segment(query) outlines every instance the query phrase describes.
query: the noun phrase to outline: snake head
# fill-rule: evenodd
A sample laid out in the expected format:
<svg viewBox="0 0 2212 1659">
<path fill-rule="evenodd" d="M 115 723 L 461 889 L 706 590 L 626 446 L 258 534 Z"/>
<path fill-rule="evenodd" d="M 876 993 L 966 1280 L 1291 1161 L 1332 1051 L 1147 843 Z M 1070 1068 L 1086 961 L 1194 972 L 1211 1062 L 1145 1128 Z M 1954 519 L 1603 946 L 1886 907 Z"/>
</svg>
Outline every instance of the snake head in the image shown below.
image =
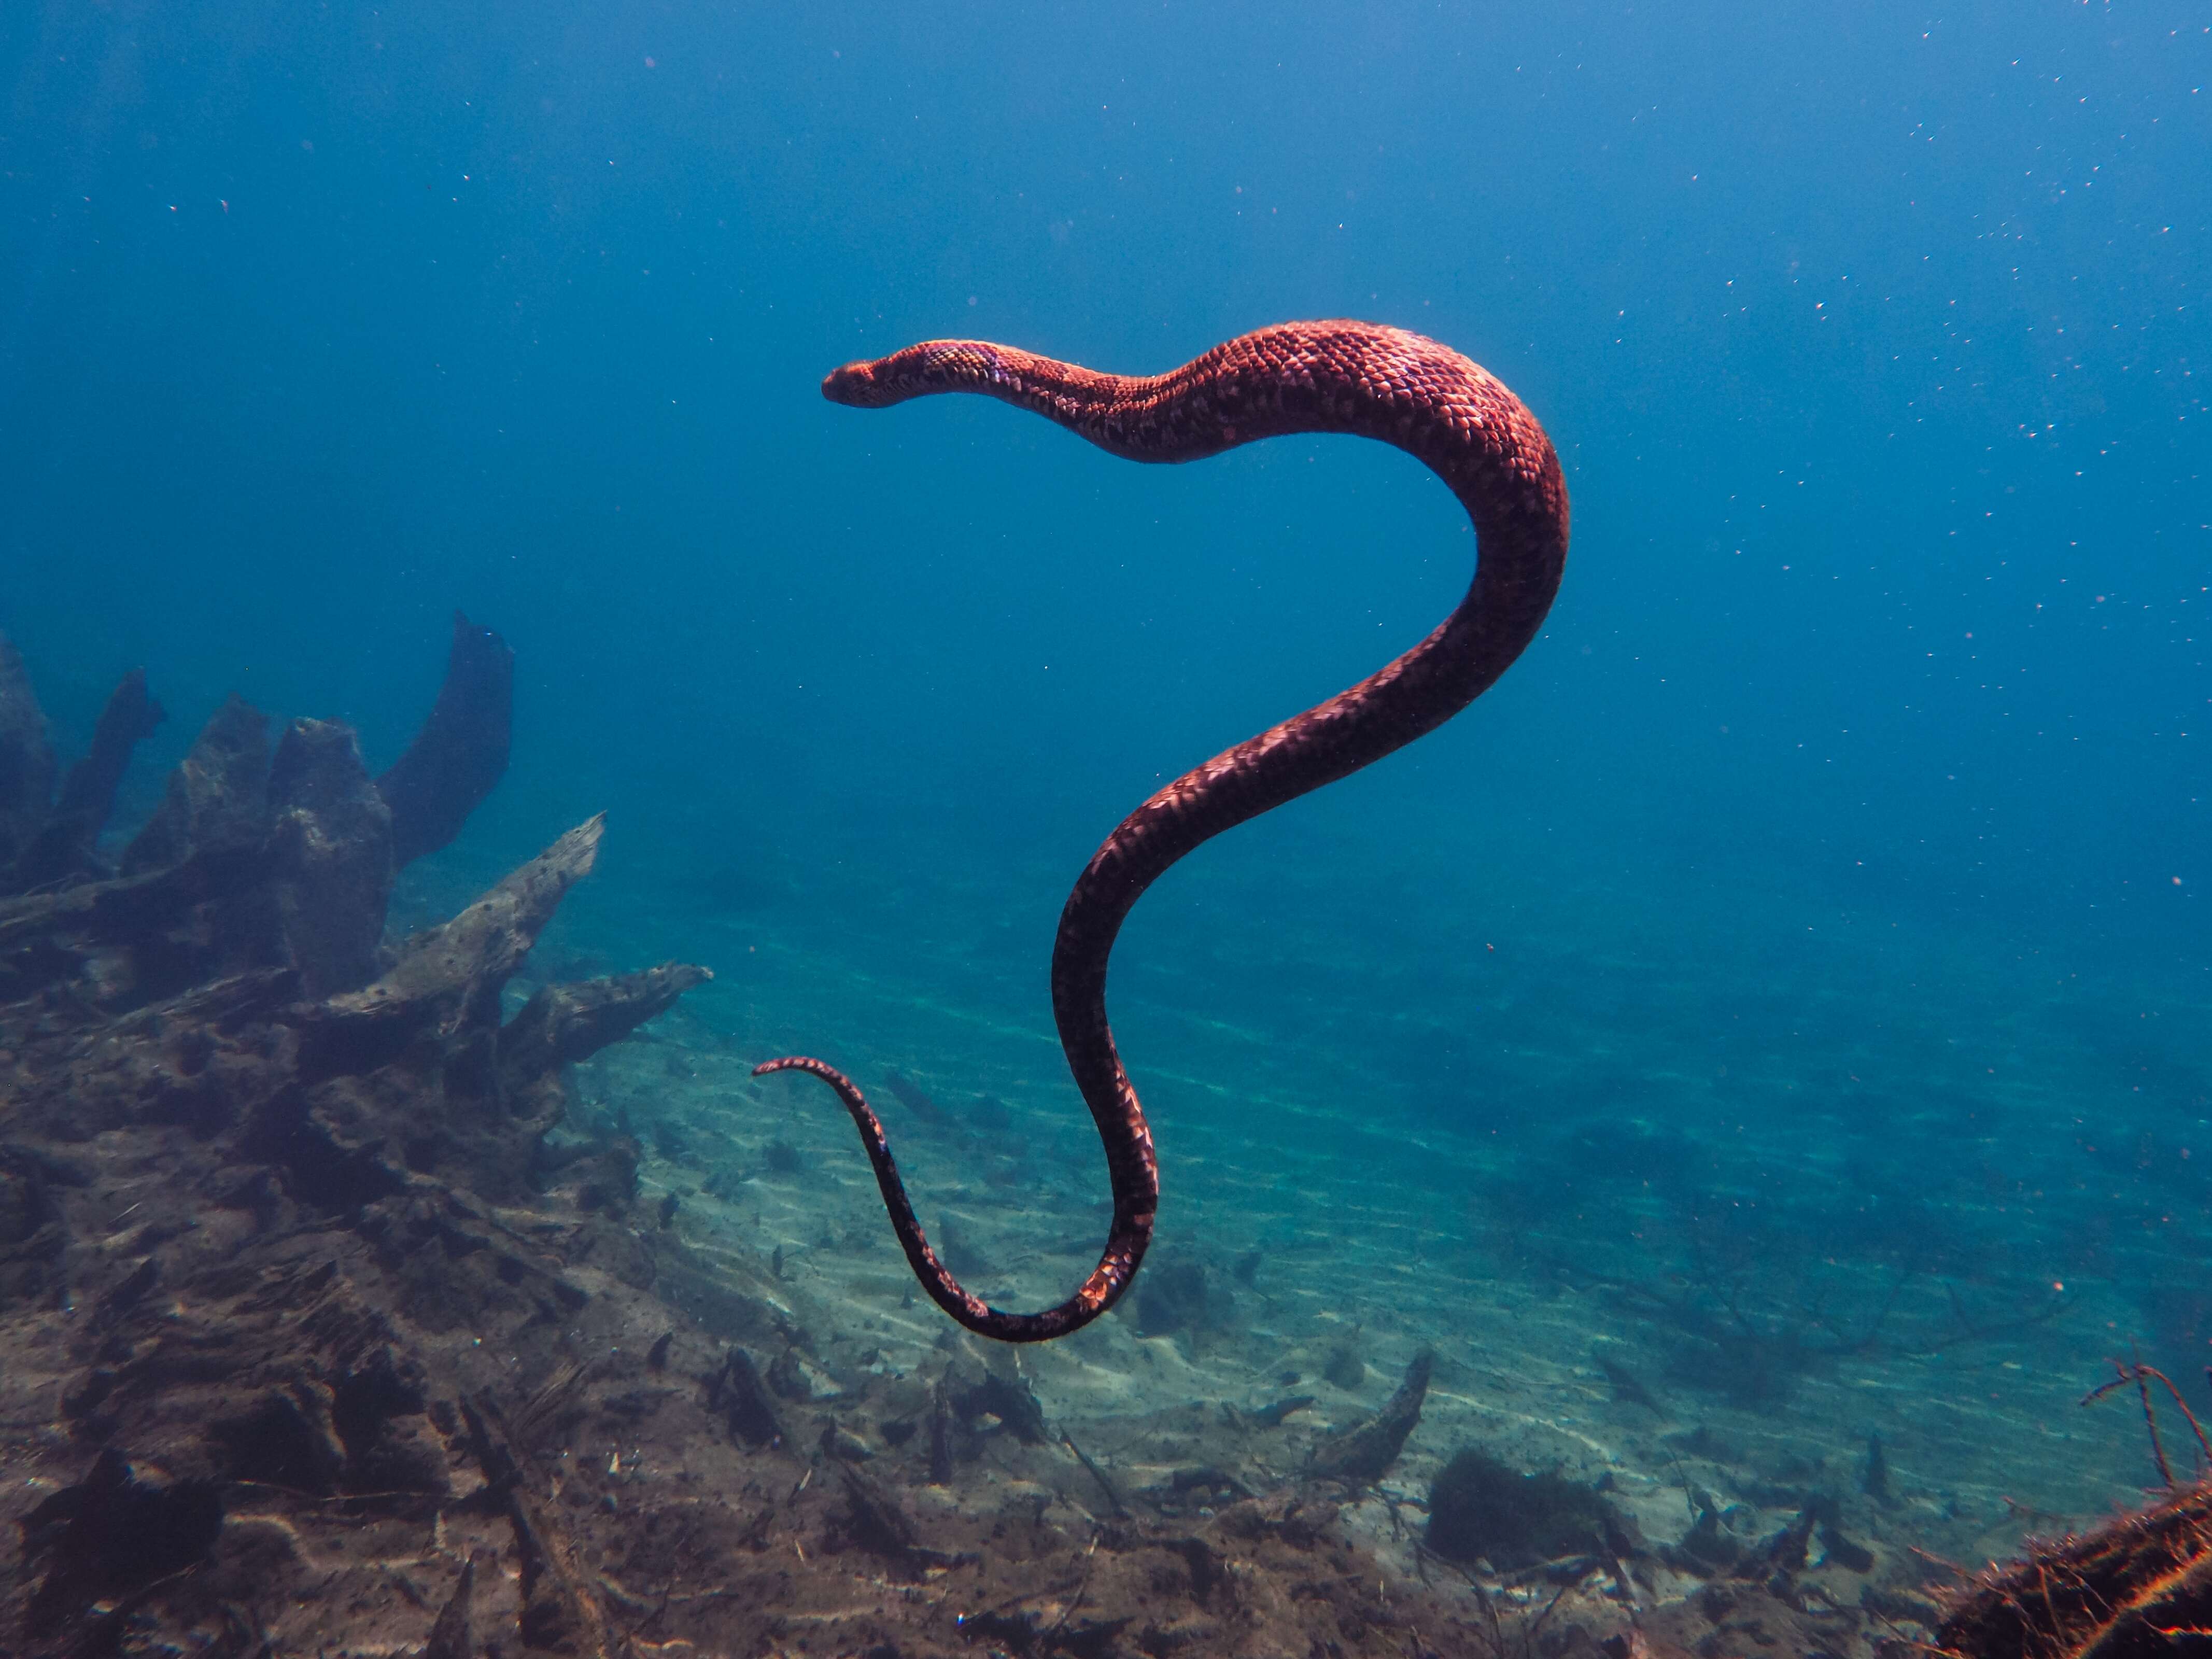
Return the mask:
<svg viewBox="0 0 2212 1659">
<path fill-rule="evenodd" d="M 851 407 L 880 409 L 921 397 L 955 392 L 978 392 L 997 396 L 1006 378 L 1006 349 L 988 343 L 946 339 L 924 342 L 878 359 L 851 362 L 826 375 L 821 389 L 828 401 Z"/>
<path fill-rule="evenodd" d="M 828 401 L 849 407 L 879 408 L 899 400 L 879 372 L 881 362 L 855 361 L 833 370 L 822 382 L 822 393 Z"/>
</svg>

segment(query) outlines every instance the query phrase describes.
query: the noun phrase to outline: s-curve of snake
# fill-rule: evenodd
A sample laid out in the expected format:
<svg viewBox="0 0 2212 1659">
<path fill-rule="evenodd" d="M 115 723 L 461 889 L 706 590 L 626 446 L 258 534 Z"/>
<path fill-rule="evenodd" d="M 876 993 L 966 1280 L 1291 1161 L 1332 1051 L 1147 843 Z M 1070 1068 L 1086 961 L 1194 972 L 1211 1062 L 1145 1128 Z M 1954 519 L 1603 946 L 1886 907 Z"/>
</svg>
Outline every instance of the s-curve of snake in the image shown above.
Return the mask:
<svg viewBox="0 0 2212 1659">
<path fill-rule="evenodd" d="M 1109 957 L 1124 919 L 1146 889 L 1186 854 L 1232 827 L 1360 769 L 1437 727 L 1491 687 L 1534 638 L 1559 588 L 1568 539 L 1569 507 L 1559 457 L 1540 423 L 1514 393 L 1474 362 L 1435 341 L 1401 330 L 1347 319 L 1273 325 L 1237 337 L 1164 374 L 1138 378 L 1097 372 L 992 343 L 936 340 L 834 370 L 822 384 L 830 401 L 873 410 L 938 393 L 987 395 L 1046 416 L 1115 456 L 1153 464 L 1193 461 L 1271 436 L 1340 433 L 1376 439 L 1405 451 L 1434 471 L 1468 513 L 1476 535 L 1477 566 L 1463 600 L 1426 638 L 1354 686 L 1218 756 L 1159 790 L 1115 829 L 1075 882 L 1059 924 L 1051 964 L 1051 997 L 1063 1052 L 1104 1146 L 1114 1212 L 1099 1264 L 1067 1300 L 1039 1313 L 1012 1313 L 992 1308 L 958 1283 L 931 1249 L 900 1178 L 879 1120 L 849 1078 L 819 1060 L 793 1055 L 756 1066 L 754 1076 L 789 1070 L 811 1073 L 833 1088 L 857 1125 L 896 1235 L 923 1289 L 959 1325 L 986 1337 L 1014 1343 L 1046 1341 L 1080 1329 L 1111 1308 L 1130 1286 L 1152 1238 L 1159 1182 L 1151 1131 L 1112 1036 L 1104 1004 Z"/>
</svg>

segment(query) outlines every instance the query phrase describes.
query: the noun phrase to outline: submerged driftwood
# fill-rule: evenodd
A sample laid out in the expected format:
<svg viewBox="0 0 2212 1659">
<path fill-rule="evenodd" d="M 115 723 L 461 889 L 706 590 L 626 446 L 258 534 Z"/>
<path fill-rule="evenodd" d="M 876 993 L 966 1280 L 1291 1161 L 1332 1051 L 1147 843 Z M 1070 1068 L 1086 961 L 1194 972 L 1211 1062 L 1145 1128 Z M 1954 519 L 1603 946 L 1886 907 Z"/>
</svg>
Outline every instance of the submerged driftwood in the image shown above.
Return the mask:
<svg viewBox="0 0 2212 1659">
<path fill-rule="evenodd" d="M 15 1123 L 64 1145 L 135 1124 L 180 1122 L 204 1137 L 238 1128 L 323 1201 L 344 1206 L 403 1190 L 410 1175 L 438 1176 L 496 1200 L 532 1192 L 538 1143 L 567 1109 L 561 1071 L 656 1016 L 710 973 L 686 963 L 540 989 L 504 1028 L 501 995 L 569 888 L 592 868 L 605 828 L 602 817 L 575 828 L 449 921 L 392 946 L 383 938 L 393 872 L 393 811 L 367 774 L 351 731 L 334 722 L 294 720 L 262 770 L 264 719 L 234 698 L 214 719 L 173 776 L 161 808 L 127 848 L 121 872 L 0 901 L 0 1077 Z"/>
<path fill-rule="evenodd" d="M 565 1069 L 662 1011 L 711 975 L 685 963 L 539 989 L 509 1022 L 501 995 L 566 892 L 596 861 L 604 820 L 574 829 L 446 924 L 389 944 L 385 910 L 399 864 L 449 840 L 504 767 L 511 666 L 498 636 L 459 619 L 449 681 L 422 737 L 382 781 L 369 778 L 352 731 L 337 722 L 293 720 L 270 746 L 268 719 L 234 697 L 208 721 L 149 821 L 108 863 L 98 845 L 130 749 L 160 715 L 135 672 L 112 698 L 90 753 L 62 785 L 19 659 L 0 643 L 0 868 L 14 894 L 0 898 L 0 1388 L 15 1418 L 41 1368 L 67 1379 L 45 1384 L 62 1462 L 80 1472 L 24 1515 L 20 1628 L 30 1651 L 109 1651 L 157 1603 L 190 1628 L 218 1607 L 249 1623 L 215 1645 L 246 1652 L 260 1615 L 240 1613 L 286 1577 L 236 1516 L 259 1492 L 311 1506 L 364 1494 L 385 1511 L 429 1516 L 448 1498 L 461 1425 L 434 1401 L 423 1332 L 573 1321 L 605 1281 L 650 1284 L 653 1252 L 602 1193 L 565 1251 L 550 1250 L 495 1206 L 532 1202 L 580 1216 L 575 1200 L 542 1191 L 540 1141 L 568 1109 Z M 479 1427 L 472 1449 L 502 1498 L 533 1587 L 524 1628 L 594 1652 L 621 1652 L 527 1449 Z M 474 1575 L 465 1565 L 430 1639 L 465 1653 Z M 480 1391 L 471 1420 L 497 1419 L 497 1404 Z"/>
<path fill-rule="evenodd" d="M 54 793 L 57 760 L 19 655 L 0 640 L 0 1005 L 58 987 L 106 1012 L 128 1012 L 221 975 L 280 966 L 297 969 L 304 993 L 316 998 L 362 987 L 383 971 L 385 912 L 396 871 L 416 856 L 447 844 L 505 769 L 511 717 L 512 654 L 497 634 L 457 615 L 446 684 L 413 745 L 380 780 L 369 778 L 353 731 L 342 723 L 301 719 L 284 727 L 271 753 L 268 717 L 234 696 L 211 717 L 170 778 L 161 804 L 110 866 L 97 849 L 132 748 L 165 717 L 137 669 L 124 678 L 100 718 L 91 750 Z"/>
<path fill-rule="evenodd" d="M 456 611 L 447 674 L 433 710 L 407 752 L 377 780 L 377 789 L 392 811 L 395 860 L 402 866 L 451 843 L 468 816 L 503 776 L 509 757 L 514 653 L 495 631 L 477 625 Z"/>
<path fill-rule="evenodd" d="M 1313 1478 L 1360 1485 L 1380 1480 L 1395 1462 L 1419 1421 L 1435 1363 L 1432 1351 L 1424 1348 L 1410 1361 L 1399 1387 L 1376 1414 L 1354 1422 L 1316 1447 L 1307 1474 Z"/>
</svg>

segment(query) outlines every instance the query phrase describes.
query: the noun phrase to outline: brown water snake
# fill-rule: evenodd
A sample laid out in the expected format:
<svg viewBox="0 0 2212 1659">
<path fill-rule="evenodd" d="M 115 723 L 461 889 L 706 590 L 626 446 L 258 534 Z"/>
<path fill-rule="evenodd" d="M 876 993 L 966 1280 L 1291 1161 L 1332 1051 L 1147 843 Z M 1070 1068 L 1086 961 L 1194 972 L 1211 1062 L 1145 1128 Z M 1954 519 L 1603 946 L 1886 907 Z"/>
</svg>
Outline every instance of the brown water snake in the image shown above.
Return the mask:
<svg viewBox="0 0 2212 1659">
<path fill-rule="evenodd" d="M 1224 830 L 1361 769 L 1439 726 L 1493 684 L 1535 635 L 1559 586 L 1568 538 L 1568 504 L 1559 459 L 1541 426 L 1510 390 L 1469 360 L 1432 340 L 1398 329 L 1340 319 L 1274 325 L 1239 337 L 1163 375 L 1109 375 L 991 343 L 937 340 L 835 370 L 822 384 L 825 398 L 852 407 L 880 408 L 934 393 L 978 392 L 1042 414 L 1115 455 L 1153 463 L 1194 461 L 1267 436 L 1334 432 L 1380 439 L 1421 459 L 1449 487 L 1474 521 L 1477 568 L 1461 605 L 1420 643 L 1341 694 L 1231 749 L 1158 791 L 1115 829 L 1077 880 L 1060 918 L 1050 970 L 1054 1013 L 1066 1057 L 1104 1144 L 1115 1209 L 1100 1263 L 1070 1298 L 1038 1314 L 994 1310 L 958 1284 L 931 1249 L 906 1194 L 878 1120 L 849 1078 L 813 1058 L 772 1059 L 754 1071 L 805 1070 L 834 1088 L 858 1126 L 899 1239 L 923 1288 L 955 1321 L 981 1335 L 1013 1342 L 1048 1340 L 1081 1328 L 1109 1309 L 1130 1285 L 1152 1238 L 1159 1189 L 1152 1135 L 1109 1026 L 1104 999 L 1109 957 L 1124 918 L 1146 888 L 1182 856 Z"/>
</svg>

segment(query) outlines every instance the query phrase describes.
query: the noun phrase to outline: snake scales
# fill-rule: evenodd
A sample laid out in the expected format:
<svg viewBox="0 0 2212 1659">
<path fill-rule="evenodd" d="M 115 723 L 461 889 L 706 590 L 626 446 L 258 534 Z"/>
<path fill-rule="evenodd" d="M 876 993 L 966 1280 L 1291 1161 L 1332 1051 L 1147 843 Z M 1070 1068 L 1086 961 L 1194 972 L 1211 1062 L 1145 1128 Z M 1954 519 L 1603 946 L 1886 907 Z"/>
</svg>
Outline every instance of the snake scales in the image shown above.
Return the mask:
<svg viewBox="0 0 2212 1659">
<path fill-rule="evenodd" d="M 835 370 L 823 383 L 824 397 L 851 407 L 881 408 L 936 392 L 977 392 L 1042 414 L 1118 457 L 1148 462 L 1188 462 L 1271 435 L 1335 432 L 1377 439 L 1407 451 L 1437 473 L 1468 513 L 1477 535 L 1478 564 L 1465 599 L 1425 640 L 1353 687 L 1219 755 L 1158 791 L 1115 829 L 1077 880 L 1060 921 L 1050 972 L 1054 1014 L 1065 1054 L 1103 1140 L 1114 1194 L 1111 1227 L 1098 1266 L 1068 1299 L 1038 1314 L 994 1310 L 957 1283 L 930 1248 L 905 1192 L 878 1120 L 851 1079 L 818 1060 L 793 1056 L 765 1061 L 755 1074 L 798 1069 L 834 1088 L 858 1127 L 902 1246 L 923 1288 L 955 1321 L 981 1335 L 1013 1342 L 1043 1341 L 1080 1328 L 1110 1308 L 1130 1285 L 1152 1238 L 1159 1190 L 1152 1134 L 1109 1030 L 1104 1000 L 1109 954 L 1124 918 L 1147 887 L 1183 855 L 1228 829 L 1363 768 L 1441 725 L 1495 682 L 1533 638 L 1558 590 L 1568 538 L 1568 503 L 1558 457 L 1537 420 L 1506 387 L 1468 359 L 1425 337 L 1359 321 L 1281 324 L 1236 337 L 1167 374 L 1137 378 L 1103 374 L 991 343 L 937 340 Z"/>
</svg>

